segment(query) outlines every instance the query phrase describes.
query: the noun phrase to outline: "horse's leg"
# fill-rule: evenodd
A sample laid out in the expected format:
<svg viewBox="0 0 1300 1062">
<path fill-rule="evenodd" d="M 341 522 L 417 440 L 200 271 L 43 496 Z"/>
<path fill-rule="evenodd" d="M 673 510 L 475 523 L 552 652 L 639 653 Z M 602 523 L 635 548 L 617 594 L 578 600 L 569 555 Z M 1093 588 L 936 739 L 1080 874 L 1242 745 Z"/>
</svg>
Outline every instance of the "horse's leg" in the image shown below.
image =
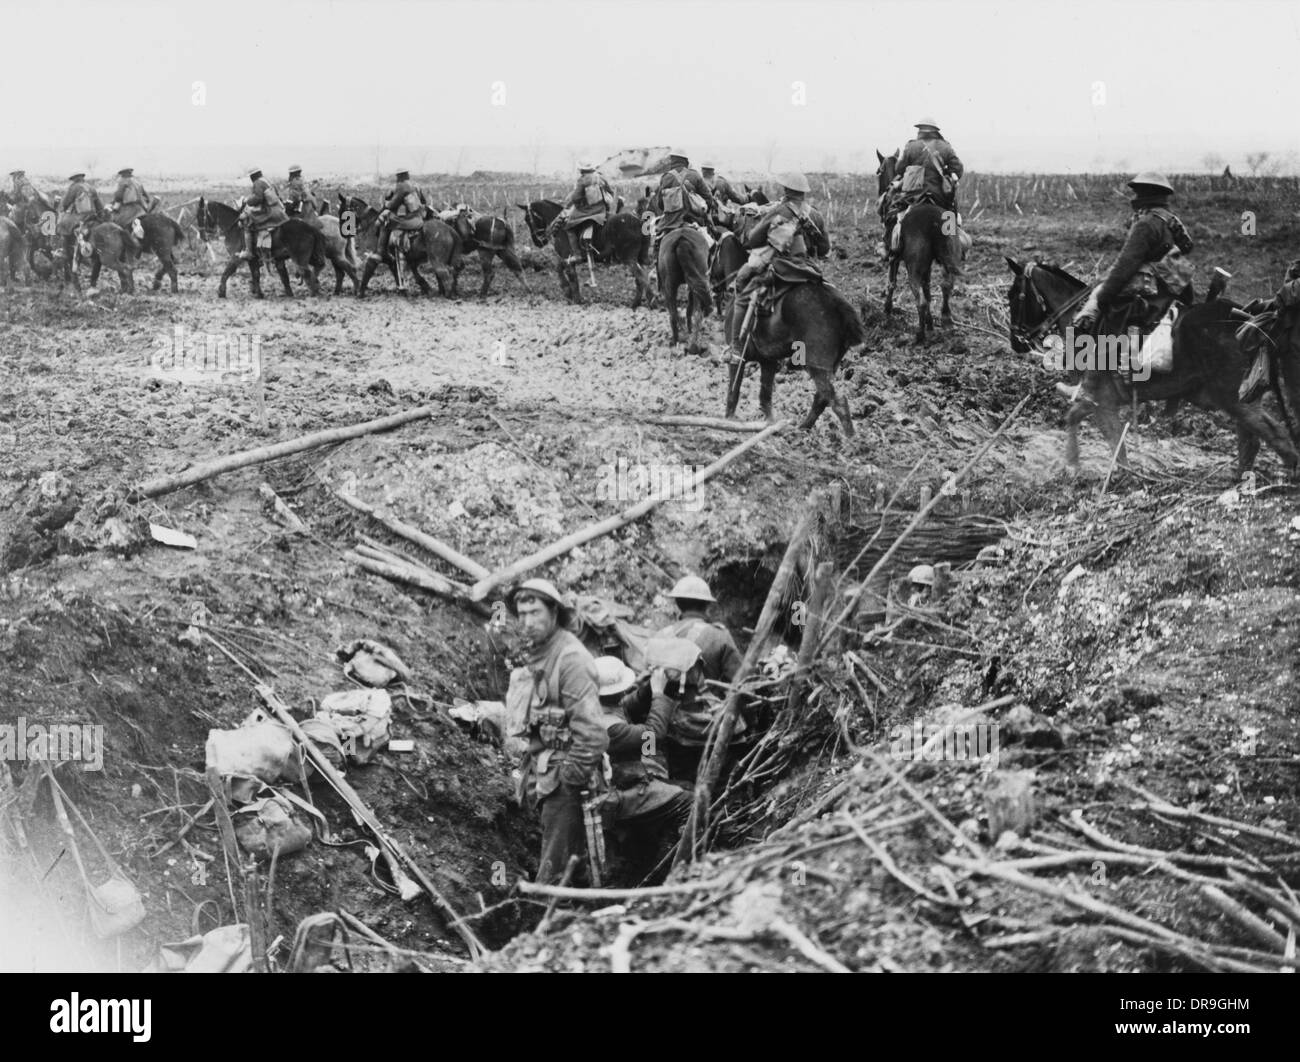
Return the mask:
<svg viewBox="0 0 1300 1062">
<path fill-rule="evenodd" d="M 759 402 L 761 412 L 768 423 L 776 421 L 772 406 L 773 402 L 775 380 L 779 362 L 777 361 L 763 360 L 759 363 L 760 377 Z"/>
<path fill-rule="evenodd" d="M 481 267 L 482 279 L 479 296 L 483 298 L 488 295 L 493 274 L 493 260 L 496 252 L 481 247 L 478 252 Z"/>
<path fill-rule="evenodd" d="M 1096 413 L 1097 423 L 1107 442 L 1116 465 L 1123 468 L 1129 468 L 1126 446 L 1123 441 L 1123 428 L 1117 405 L 1113 402 L 1104 401 L 1098 405 Z"/>
<path fill-rule="evenodd" d="M 1257 457 L 1260 444 L 1260 438 L 1238 418 L 1236 425 L 1237 445 L 1236 480 L 1240 480 L 1247 470 L 1252 468 Z"/>
<path fill-rule="evenodd" d="M 847 400 L 835 390 L 832 373 L 824 369 L 809 368 L 808 372 L 813 381 L 816 392 L 812 406 L 801 427 L 806 430 L 810 429 L 827 407 L 832 408 L 840 422 L 846 437 L 853 436 L 854 430 Z"/>
<path fill-rule="evenodd" d="M 282 283 L 284 295 L 287 297 L 292 297 L 293 293 L 292 285 L 288 274 L 287 263 L 286 259 L 277 256 L 274 260 L 274 267 L 280 278 Z M 306 272 L 299 263 L 295 262 L 302 274 L 306 277 Z"/>
<path fill-rule="evenodd" d="M 884 304 L 884 312 L 887 317 L 893 313 L 893 301 L 896 288 L 899 269 L 901 262 L 900 256 L 890 256 L 889 263 L 889 271 L 887 289 Z"/>
<path fill-rule="evenodd" d="M 408 256 L 406 260 L 408 273 L 415 279 L 422 295 L 429 296 L 433 295 L 433 288 L 419 271 L 418 262 L 414 260 L 413 256 Z M 441 292 L 443 285 L 439 272 L 439 264 L 435 262 L 433 258 L 429 257 L 425 259 L 433 271 Z"/>
<path fill-rule="evenodd" d="M 250 271 L 250 288 L 254 298 L 263 299 L 265 296 L 261 286 L 260 275 L 260 262 L 256 256 L 248 260 Z"/>
<path fill-rule="evenodd" d="M 679 310 L 677 302 L 678 280 L 675 276 L 670 275 L 665 295 L 670 319 L 671 333 L 670 346 L 676 346 L 679 342 L 680 323 L 679 316 Z"/>
<path fill-rule="evenodd" d="M 943 274 L 941 281 L 942 302 L 941 307 L 941 321 L 943 325 L 950 326 L 954 324 L 950 304 L 951 296 L 954 288 L 955 274 L 947 264 L 942 264 Z"/>
<path fill-rule="evenodd" d="M 926 327 L 929 314 L 929 305 L 919 268 L 909 264 L 907 272 L 908 282 L 916 307 L 918 316 L 918 329 L 915 342 L 922 345 L 926 339 Z"/>
<path fill-rule="evenodd" d="M 367 257 L 364 264 L 359 284 L 357 282 L 354 275 L 354 291 L 358 298 L 364 297 L 367 286 L 377 267 L 378 262 L 376 258 Z"/>
<path fill-rule="evenodd" d="M 503 263 L 516 277 L 527 293 L 531 294 L 531 289 L 524 274 L 521 262 L 512 248 L 502 248 L 498 253 Z"/>
<path fill-rule="evenodd" d="M 643 297 L 642 279 L 639 268 L 635 263 L 629 261 L 625 263 L 627 269 L 634 286 L 634 296 L 631 308 L 636 309 L 642 305 Z"/>
<path fill-rule="evenodd" d="M 223 299 L 227 297 L 227 284 L 229 279 L 237 270 L 241 260 L 233 255 L 228 261 L 220 278 L 217 297 Z"/>
<path fill-rule="evenodd" d="M 172 294 L 179 294 L 178 273 L 174 252 L 168 249 L 165 260 L 166 272 L 169 280 Z"/>
<path fill-rule="evenodd" d="M 1257 406 L 1238 401 L 1223 407 L 1237 424 L 1239 435 L 1243 427 L 1250 435 L 1253 443 L 1248 458 L 1243 454 L 1239 445 L 1237 476 L 1238 480 L 1250 468 L 1261 441 L 1265 442 L 1278 454 L 1289 469 L 1294 469 L 1300 461 L 1300 456 L 1287 433 L 1272 417 Z"/>
<path fill-rule="evenodd" d="M 91 262 L 91 270 L 89 286 L 92 291 L 96 289 L 98 280 L 102 266 L 102 261 L 100 253 L 96 250 L 92 255 Z"/>
</svg>

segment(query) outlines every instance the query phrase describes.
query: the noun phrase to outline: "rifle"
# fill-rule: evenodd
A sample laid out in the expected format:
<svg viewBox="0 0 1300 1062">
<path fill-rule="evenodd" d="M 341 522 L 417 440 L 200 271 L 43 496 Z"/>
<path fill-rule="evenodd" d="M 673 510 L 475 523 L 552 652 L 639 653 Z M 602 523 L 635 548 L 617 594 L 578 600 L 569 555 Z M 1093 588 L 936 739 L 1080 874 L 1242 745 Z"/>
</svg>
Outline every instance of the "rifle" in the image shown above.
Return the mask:
<svg viewBox="0 0 1300 1062">
<path fill-rule="evenodd" d="M 606 857 L 601 809 L 604 802 L 604 794 L 587 789 L 581 791 L 583 820 L 589 858 L 591 883 L 594 888 L 601 888 L 605 867 Z"/>
</svg>

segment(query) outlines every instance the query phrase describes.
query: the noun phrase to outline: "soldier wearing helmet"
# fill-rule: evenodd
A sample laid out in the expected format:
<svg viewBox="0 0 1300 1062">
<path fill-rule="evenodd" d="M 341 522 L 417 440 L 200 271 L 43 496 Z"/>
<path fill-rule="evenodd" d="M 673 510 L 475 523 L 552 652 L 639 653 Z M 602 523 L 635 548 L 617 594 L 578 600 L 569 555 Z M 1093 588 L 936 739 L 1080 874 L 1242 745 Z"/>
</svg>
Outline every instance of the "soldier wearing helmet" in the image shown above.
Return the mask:
<svg viewBox="0 0 1300 1062">
<path fill-rule="evenodd" d="M 669 783 L 666 739 L 679 703 L 667 694 L 668 676 L 665 667 L 652 668 L 649 678 L 651 703 L 643 724 L 630 722 L 622 700 L 636 686 L 637 674 L 615 656 L 596 657 L 602 718 L 608 734 L 613 788 L 607 800 L 614 805 L 615 831 L 633 882 L 639 882 L 652 872 L 676 840 L 691 808 L 690 796 L 679 786 Z"/>
<path fill-rule="evenodd" d="M 32 203 L 36 209 L 48 211 L 53 209 L 52 205 L 47 197 L 37 189 L 21 168 L 8 174 L 12 179 L 12 199 L 16 206 L 24 206 Z"/>
<path fill-rule="evenodd" d="M 603 225 L 614 212 L 616 197 L 608 181 L 598 172 L 596 163 L 591 160 L 585 160 L 579 164 L 579 176 L 574 188 L 564 200 L 562 215 L 566 230 L 578 234 L 569 259 L 569 264 L 581 261 L 592 253 L 592 243 L 597 228 Z"/>
<path fill-rule="evenodd" d="M 118 184 L 110 208 L 113 214 L 113 221 L 127 229 L 135 219 L 152 210 L 155 204 L 154 198 L 145 190 L 141 182 L 134 177 L 132 168 L 128 167 L 118 171 Z"/>
<path fill-rule="evenodd" d="M 241 213 L 241 222 L 245 227 L 245 249 L 239 257 L 252 260 L 256 255 L 256 240 L 258 231 L 273 229 L 289 220 L 276 187 L 264 177 L 260 168 L 254 166 L 247 174 L 252 183 L 252 188 Z"/>
<path fill-rule="evenodd" d="M 657 636 L 686 638 L 700 647 L 705 680 L 728 685 L 740 668 L 741 658 L 735 642 L 729 631 L 722 624 L 709 621 L 707 617 L 708 606 L 716 601 L 707 583 L 699 576 L 689 575 L 679 580 L 669 592 L 679 612 L 679 619 L 662 629 Z"/>
<path fill-rule="evenodd" d="M 390 230 L 394 228 L 404 233 L 410 234 L 423 228 L 426 217 L 427 200 L 424 192 L 411 180 L 409 171 L 404 169 L 395 173 L 395 186 L 386 198 L 384 208 L 379 215 L 377 235 L 378 255 L 385 260 L 389 258 L 388 238 Z"/>
<path fill-rule="evenodd" d="M 790 172 L 778 176 L 782 191 L 781 198 L 749 232 L 744 243 L 752 252 L 746 264 L 739 270 L 733 283 L 736 293 L 744 293 L 750 282 L 760 277 L 776 257 L 806 258 L 810 252 L 821 258 L 830 253 L 829 237 L 811 216 L 805 197 L 810 190 L 809 182 L 802 173 Z"/>
<path fill-rule="evenodd" d="M 905 176 L 908 166 L 922 167 L 923 185 L 920 192 L 907 197 L 909 202 L 917 202 L 929 199 L 945 209 L 956 210 L 956 183 L 964 174 L 963 164 L 948 141 L 942 137 L 936 121 L 931 117 L 924 117 L 914 124 L 918 135 L 906 144 L 901 153 L 897 166 L 898 173 Z"/>
<path fill-rule="evenodd" d="M 716 168 L 712 162 L 706 162 L 701 165 L 701 174 L 705 184 L 711 189 L 715 202 L 715 207 L 711 217 L 715 224 L 721 225 L 730 209 L 734 214 L 734 207 L 728 205 L 740 206 L 745 204 L 746 199 L 737 194 L 727 179 L 715 172 Z"/>
<path fill-rule="evenodd" d="M 69 176 L 69 185 L 59 205 L 60 212 L 57 224 L 57 232 L 62 238 L 62 248 L 60 253 L 64 261 L 64 279 L 70 279 L 76 239 L 78 231 L 86 232 L 103 213 L 103 207 L 97 191 L 88 183 L 84 172 L 78 172 Z"/>
<path fill-rule="evenodd" d="M 543 836 L 536 882 L 555 883 L 564 877 L 572 855 L 583 859 L 586 847 L 582 802 L 584 791 L 602 788 L 600 764 L 609 743 L 598 697 L 598 675 L 594 660 L 578 638 L 565 628 L 574 615 L 571 603 L 548 579 L 529 579 L 512 590 L 505 600 L 509 612 L 518 618 L 530 648 L 526 663 L 512 674 L 507 702 L 522 709 L 529 746 L 520 764 L 520 799 L 525 808 L 539 812 Z"/>
<path fill-rule="evenodd" d="M 1073 321 L 1076 331 L 1091 333 L 1106 319 L 1106 331 L 1123 333 L 1131 309 L 1140 298 L 1150 311 L 1175 298 L 1190 301 L 1189 274 L 1174 261 L 1192 250 L 1193 242 L 1183 223 L 1168 207 L 1175 192 L 1168 179 L 1158 173 L 1148 171 L 1136 175 L 1128 184 L 1132 194 L 1128 235 L 1118 257 L 1103 281 L 1094 290 Z M 1144 329 L 1152 322 L 1149 313 L 1137 324 Z"/>
<path fill-rule="evenodd" d="M 309 195 L 303 180 L 301 166 L 294 165 L 289 167 L 283 198 L 285 208 L 288 215 L 300 215 Z"/>
<path fill-rule="evenodd" d="M 669 170 L 662 175 L 658 188 L 653 198 L 655 211 L 660 215 L 656 232 L 660 235 L 689 224 L 705 224 L 716 209 L 713 193 L 701 175 L 689 166 L 688 156 L 683 151 L 675 150 L 669 154 Z"/>
</svg>

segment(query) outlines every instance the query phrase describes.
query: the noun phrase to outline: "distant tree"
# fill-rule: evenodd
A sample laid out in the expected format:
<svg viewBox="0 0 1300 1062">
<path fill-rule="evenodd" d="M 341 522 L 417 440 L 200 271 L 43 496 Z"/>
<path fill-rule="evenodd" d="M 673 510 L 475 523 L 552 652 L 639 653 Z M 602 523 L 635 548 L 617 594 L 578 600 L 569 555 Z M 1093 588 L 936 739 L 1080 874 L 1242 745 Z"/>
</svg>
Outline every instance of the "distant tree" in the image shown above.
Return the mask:
<svg viewBox="0 0 1300 1062">
<path fill-rule="evenodd" d="M 1212 173 L 1218 171 L 1225 165 L 1225 161 L 1220 154 L 1213 152 L 1204 154 L 1201 161 L 1203 168 Z"/>
<path fill-rule="evenodd" d="M 1245 161 L 1251 172 L 1252 176 L 1258 176 L 1261 169 L 1270 157 L 1270 152 L 1266 151 L 1248 152 L 1245 157 Z"/>
</svg>

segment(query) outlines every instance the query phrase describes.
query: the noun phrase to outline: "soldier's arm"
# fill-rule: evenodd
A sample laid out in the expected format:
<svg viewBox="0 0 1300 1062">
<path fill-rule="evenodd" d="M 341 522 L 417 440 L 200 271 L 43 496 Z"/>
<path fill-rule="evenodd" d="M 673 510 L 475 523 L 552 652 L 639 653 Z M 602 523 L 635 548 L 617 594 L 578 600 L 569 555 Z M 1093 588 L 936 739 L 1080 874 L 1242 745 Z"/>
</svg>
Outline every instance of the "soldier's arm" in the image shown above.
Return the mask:
<svg viewBox="0 0 1300 1062">
<path fill-rule="evenodd" d="M 1100 286 L 1097 294 L 1098 304 L 1104 308 L 1115 298 L 1128 281 L 1150 257 L 1155 236 L 1150 225 L 1142 218 L 1132 227 L 1119 256 Z"/>
<path fill-rule="evenodd" d="M 404 196 L 400 188 L 395 190 L 385 202 L 384 209 L 390 211 L 396 211 L 404 198 Z"/>
<path fill-rule="evenodd" d="M 703 197 L 710 212 L 716 208 L 716 203 L 714 195 L 708 184 L 704 180 L 700 175 L 694 175 L 693 184 L 697 193 Z"/>
<path fill-rule="evenodd" d="M 740 668 L 742 660 L 734 639 L 729 632 L 719 632 L 723 637 L 724 646 L 720 662 L 722 680 L 728 683 L 732 682 Z"/>
<path fill-rule="evenodd" d="M 721 182 L 721 191 L 720 196 L 727 202 L 731 202 L 740 205 L 744 205 L 744 200 L 735 191 L 728 181 L 724 179 Z"/>
<path fill-rule="evenodd" d="M 561 769 L 561 780 L 573 786 L 583 786 L 609 745 L 607 730 L 601 722 L 596 670 L 590 655 L 568 652 L 561 657 L 558 668 L 560 701 L 567 711 L 571 740 L 566 760 Z"/>
<path fill-rule="evenodd" d="M 964 167 L 961 161 L 949 145 L 944 159 L 945 165 L 949 173 L 960 179 L 964 176 Z"/>
<path fill-rule="evenodd" d="M 69 188 L 65 193 L 60 202 L 59 207 L 59 211 L 68 211 L 72 206 L 76 197 L 76 188 Z"/>
<path fill-rule="evenodd" d="M 778 214 L 777 210 L 770 210 L 750 231 L 745 242 L 746 248 L 751 250 L 761 248 L 767 244 L 768 231 Z"/>
</svg>

